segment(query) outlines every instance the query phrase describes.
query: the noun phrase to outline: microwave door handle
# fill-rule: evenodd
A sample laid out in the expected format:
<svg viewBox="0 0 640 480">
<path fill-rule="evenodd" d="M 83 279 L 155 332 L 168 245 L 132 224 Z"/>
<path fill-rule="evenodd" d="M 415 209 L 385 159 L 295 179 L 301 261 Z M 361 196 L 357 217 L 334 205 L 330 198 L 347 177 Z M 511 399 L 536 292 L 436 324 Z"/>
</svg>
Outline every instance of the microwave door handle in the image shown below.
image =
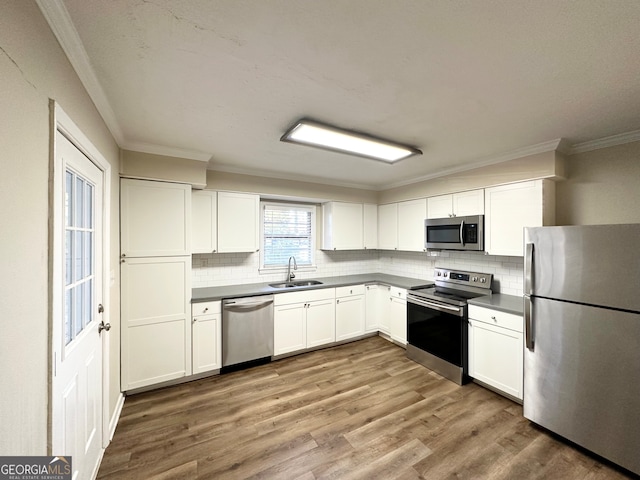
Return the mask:
<svg viewBox="0 0 640 480">
<path fill-rule="evenodd" d="M 466 246 L 465 245 L 464 238 L 464 227 L 465 223 L 463 219 L 461 222 L 460 229 L 460 233 L 459 231 L 460 237 L 460 242 L 462 247 Z"/>
</svg>

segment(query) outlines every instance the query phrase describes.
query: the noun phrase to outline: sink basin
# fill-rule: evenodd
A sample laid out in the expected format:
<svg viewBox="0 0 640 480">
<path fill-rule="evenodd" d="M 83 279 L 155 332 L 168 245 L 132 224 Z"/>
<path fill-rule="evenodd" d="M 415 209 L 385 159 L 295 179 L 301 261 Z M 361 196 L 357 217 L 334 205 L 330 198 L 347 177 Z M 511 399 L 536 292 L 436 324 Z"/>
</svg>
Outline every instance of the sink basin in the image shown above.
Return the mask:
<svg viewBox="0 0 640 480">
<path fill-rule="evenodd" d="M 321 285 L 322 282 L 315 280 L 301 280 L 299 281 L 285 282 L 268 284 L 271 288 L 286 288 L 301 287 L 308 286 Z"/>
</svg>

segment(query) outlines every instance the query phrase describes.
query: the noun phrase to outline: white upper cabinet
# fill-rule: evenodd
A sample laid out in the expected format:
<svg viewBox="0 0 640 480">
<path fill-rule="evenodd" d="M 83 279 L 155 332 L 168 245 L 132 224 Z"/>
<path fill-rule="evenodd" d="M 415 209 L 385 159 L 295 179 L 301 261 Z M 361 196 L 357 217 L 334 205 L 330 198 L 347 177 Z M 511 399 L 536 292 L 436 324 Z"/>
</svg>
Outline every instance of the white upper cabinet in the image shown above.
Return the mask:
<svg viewBox="0 0 640 480">
<path fill-rule="evenodd" d="M 192 191 L 192 246 L 191 253 L 213 253 L 217 251 L 217 192 L 208 190 Z"/>
<path fill-rule="evenodd" d="M 398 203 L 378 205 L 378 248 L 388 250 L 397 250 L 398 246 Z"/>
<path fill-rule="evenodd" d="M 218 192 L 217 197 L 218 211 L 217 218 L 218 222 L 217 235 L 217 250 L 222 253 L 239 252 L 255 252 L 259 250 L 259 224 L 260 220 L 259 209 L 259 195 L 253 194 L 230 192 Z"/>
<path fill-rule="evenodd" d="M 191 185 L 131 179 L 121 179 L 121 254 L 126 257 L 152 257 L 189 255 L 191 248 Z"/>
<path fill-rule="evenodd" d="M 363 239 L 364 249 L 378 249 L 378 206 L 374 204 L 363 204 Z"/>
<path fill-rule="evenodd" d="M 488 254 L 508 256 L 523 256 L 523 249 L 524 227 L 535 227 L 555 224 L 555 183 L 549 180 L 535 180 L 494 187 L 485 189 L 485 249 Z"/>
<path fill-rule="evenodd" d="M 364 224 L 363 221 L 363 204 L 357 203 L 335 202 L 329 202 L 322 205 L 323 219 L 323 250 L 356 250 L 364 248 L 363 237 Z"/>
<path fill-rule="evenodd" d="M 427 198 L 427 218 L 443 218 L 457 216 L 462 216 L 479 215 L 485 213 L 484 196 L 484 190 L 480 189 L 450 194 Z"/>
<path fill-rule="evenodd" d="M 404 251 L 425 251 L 425 235 L 424 224 L 427 213 L 427 204 L 426 199 L 421 199 L 402 202 L 398 202 L 398 249 Z"/>
</svg>

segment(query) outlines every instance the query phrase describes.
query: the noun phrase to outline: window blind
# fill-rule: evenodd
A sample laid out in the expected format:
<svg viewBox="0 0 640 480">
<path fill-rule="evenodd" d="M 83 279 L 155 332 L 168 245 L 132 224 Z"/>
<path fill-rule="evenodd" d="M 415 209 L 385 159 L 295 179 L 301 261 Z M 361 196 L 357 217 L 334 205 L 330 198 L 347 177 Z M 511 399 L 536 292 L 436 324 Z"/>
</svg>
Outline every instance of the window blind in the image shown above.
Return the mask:
<svg viewBox="0 0 640 480">
<path fill-rule="evenodd" d="M 312 265 L 313 259 L 313 240 L 312 236 L 313 206 L 305 206 L 264 204 L 263 233 L 264 242 L 263 249 L 264 260 L 263 267 L 287 266 L 289 257 L 294 256 L 298 265 Z"/>
</svg>

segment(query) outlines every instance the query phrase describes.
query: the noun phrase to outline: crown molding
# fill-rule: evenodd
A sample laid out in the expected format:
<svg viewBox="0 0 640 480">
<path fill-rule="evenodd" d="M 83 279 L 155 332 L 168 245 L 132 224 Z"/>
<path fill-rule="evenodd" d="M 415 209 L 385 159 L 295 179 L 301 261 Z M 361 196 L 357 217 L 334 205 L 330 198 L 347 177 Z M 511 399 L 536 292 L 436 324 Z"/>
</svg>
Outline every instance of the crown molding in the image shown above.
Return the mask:
<svg viewBox="0 0 640 480">
<path fill-rule="evenodd" d="M 124 141 L 124 136 L 122 131 L 105 93 L 94 71 L 86 51 L 76 29 L 62 0 L 35 0 L 38 6 L 79 78 L 118 145 L 122 145 Z"/>
<path fill-rule="evenodd" d="M 619 145 L 640 141 L 640 130 L 628 132 L 598 139 L 584 142 L 572 145 L 567 154 L 572 155 Z"/>
<path fill-rule="evenodd" d="M 193 150 L 178 148 L 164 146 L 153 144 L 149 144 L 141 142 L 125 142 L 120 149 L 144 153 L 181 158 L 200 161 L 203 162 L 208 162 L 211 158 L 213 156 L 209 153 Z"/>
<path fill-rule="evenodd" d="M 497 156 L 487 156 L 463 165 L 423 176 L 419 177 L 414 177 L 408 180 L 386 185 L 378 190 L 385 190 L 409 185 L 441 177 L 496 164 L 536 154 L 558 150 L 564 141 L 562 138 L 557 139 L 513 150 Z"/>
</svg>

